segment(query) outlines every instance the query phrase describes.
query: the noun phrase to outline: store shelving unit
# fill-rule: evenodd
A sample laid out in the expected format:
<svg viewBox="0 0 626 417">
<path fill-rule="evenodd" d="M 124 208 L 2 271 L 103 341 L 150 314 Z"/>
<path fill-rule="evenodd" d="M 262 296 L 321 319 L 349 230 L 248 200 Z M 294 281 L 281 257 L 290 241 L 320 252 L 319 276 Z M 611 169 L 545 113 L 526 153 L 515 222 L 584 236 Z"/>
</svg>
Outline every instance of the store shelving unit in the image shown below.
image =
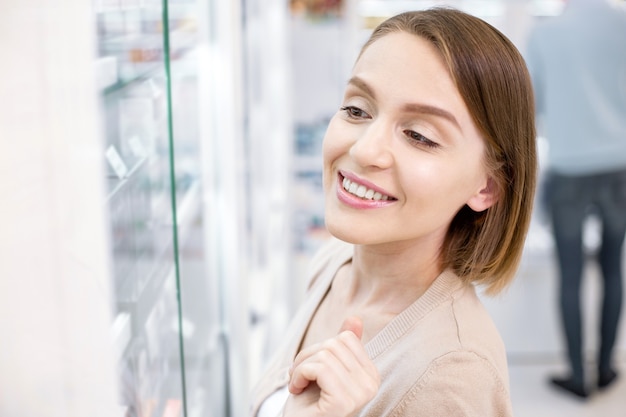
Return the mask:
<svg viewBox="0 0 626 417">
<path fill-rule="evenodd" d="M 214 185 L 203 183 L 203 141 L 209 140 L 199 119 L 201 71 L 209 71 L 198 58 L 198 49 L 209 40 L 199 37 L 208 32 L 201 27 L 209 23 L 205 4 L 195 0 L 101 0 L 95 4 L 98 46 L 97 72 L 105 142 L 112 260 L 115 321 L 113 327 L 113 339 L 119 361 L 120 397 L 125 416 L 168 416 L 223 415 L 226 401 L 223 381 L 226 373 L 215 282 L 206 237 L 212 233 L 206 220 L 212 209 L 203 204 L 203 196 Z"/>
</svg>

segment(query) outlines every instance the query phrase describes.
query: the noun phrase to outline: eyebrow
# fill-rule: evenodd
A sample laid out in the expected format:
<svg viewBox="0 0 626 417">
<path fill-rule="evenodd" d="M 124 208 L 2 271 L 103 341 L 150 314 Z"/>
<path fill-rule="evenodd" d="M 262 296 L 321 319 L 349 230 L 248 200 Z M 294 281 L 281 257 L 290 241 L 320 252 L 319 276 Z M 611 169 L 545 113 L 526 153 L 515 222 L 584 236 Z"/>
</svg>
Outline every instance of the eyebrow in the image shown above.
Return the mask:
<svg viewBox="0 0 626 417">
<path fill-rule="evenodd" d="M 375 99 L 375 94 L 374 92 L 366 82 L 360 78 L 356 76 L 352 76 L 348 82 L 348 85 L 353 85 L 358 88 L 362 90 L 367 94 L 373 98 Z"/>
<path fill-rule="evenodd" d="M 433 115 L 447 120 L 460 129 L 460 126 L 453 114 L 439 107 L 426 104 L 416 103 L 407 103 L 402 107 L 403 111 L 416 113 Z M 377 97 L 371 87 L 363 80 L 357 76 L 353 76 L 348 82 L 348 85 L 352 85 L 358 88 L 374 99 Z"/>
</svg>

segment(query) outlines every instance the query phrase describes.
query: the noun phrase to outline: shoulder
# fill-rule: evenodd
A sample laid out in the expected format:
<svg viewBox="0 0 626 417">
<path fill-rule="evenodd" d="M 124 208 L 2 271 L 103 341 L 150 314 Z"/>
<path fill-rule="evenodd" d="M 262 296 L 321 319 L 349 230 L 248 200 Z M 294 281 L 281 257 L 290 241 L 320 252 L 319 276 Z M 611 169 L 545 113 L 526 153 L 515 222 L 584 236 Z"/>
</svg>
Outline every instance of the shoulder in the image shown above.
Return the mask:
<svg viewBox="0 0 626 417">
<path fill-rule="evenodd" d="M 449 352 L 464 351 L 471 352 L 489 361 L 503 374 L 507 373 L 506 349 L 500 334 L 492 318 L 479 297 L 473 284 L 469 283 L 460 283 L 454 290 L 450 291 L 447 300 L 443 302 L 426 317 L 422 326 L 425 332 L 440 342 L 434 348 L 426 347 L 431 359 L 443 356 Z"/>
<path fill-rule="evenodd" d="M 460 349 L 480 351 L 485 350 L 491 352 L 491 356 L 504 357 L 504 345 L 497 329 L 490 315 L 477 294 L 474 284 L 464 282 L 449 269 L 441 275 L 422 298 L 430 300 L 429 304 L 425 301 L 422 305 L 431 305 L 431 309 L 422 319 L 420 325 L 428 334 L 432 334 L 445 343 L 441 343 L 437 355 L 442 351 Z"/>
<path fill-rule="evenodd" d="M 451 307 L 451 312 L 456 328 L 456 336 L 461 349 L 467 351 L 474 352 L 480 357 L 487 359 L 502 374 L 508 378 L 508 374 L 505 345 L 498 330 L 489 313 L 478 296 L 473 285 L 465 285 L 456 295 Z"/>
<path fill-rule="evenodd" d="M 473 285 L 465 284 L 452 294 L 450 306 L 450 318 L 454 324 L 450 330 L 452 336 L 448 345 L 443 347 L 432 359 L 419 381 L 416 382 L 407 398 L 418 397 L 422 408 L 425 402 L 431 411 L 423 415 L 470 416 L 508 416 L 511 412 L 509 389 L 508 370 L 505 347 L 500 335 L 492 319 L 479 298 Z"/>
<path fill-rule="evenodd" d="M 474 417 L 495 416 L 512 416 L 512 409 L 508 385 L 508 378 L 495 367 L 490 359 L 471 351 L 461 350 L 446 353 L 432 361 L 428 368 L 412 386 L 404 397 L 391 412 L 391 416 L 455 416 Z"/>
<path fill-rule="evenodd" d="M 438 279 L 428 295 L 432 302 L 420 304 L 420 311 L 428 311 L 424 314 L 415 316 L 411 328 L 393 343 L 393 347 L 382 353 L 375 360 L 382 372 L 390 376 L 380 394 L 378 405 L 386 416 L 509 416 L 511 412 L 505 347 L 493 322 L 477 295 L 473 285 L 463 283 L 453 273 L 448 272 Z"/>
</svg>

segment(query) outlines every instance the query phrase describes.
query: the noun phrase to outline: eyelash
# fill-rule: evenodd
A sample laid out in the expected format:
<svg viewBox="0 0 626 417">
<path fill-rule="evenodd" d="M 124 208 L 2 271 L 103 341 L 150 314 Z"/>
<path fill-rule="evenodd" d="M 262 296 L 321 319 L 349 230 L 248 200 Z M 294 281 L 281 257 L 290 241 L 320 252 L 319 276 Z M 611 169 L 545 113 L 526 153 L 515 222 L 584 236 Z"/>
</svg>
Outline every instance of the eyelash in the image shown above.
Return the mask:
<svg viewBox="0 0 626 417">
<path fill-rule="evenodd" d="M 362 116 L 365 115 L 369 116 L 366 112 L 359 108 L 354 106 L 345 106 L 340 108 L 340 110 L 346 113 L 347 117 L 354 119 L 358 119 L 366 116 Z M 361 113 L 361 115 L 357 115 L 353 114 L 356 112 Z"/>
<path fill-rule="evenodd" d="M 407 129 L 402 132 L 408 137 L 411 142 L 416 144 L 423 145 L 429 148 L 436 148 L 440 145 L 432 141 L 426 137 L 417 132 Z M 356 119 L 367 118 L 369 115 L 364 111 L 357 107 L 353 106 L 344 106 L 339 109 L 344 112 L 349 119 Z M 356 112 L 359 115 L 355 115 Z"/>
<path fill-rule="evenodd" d="M 413 142 L 418 144 L 423 145 L 429 148 L 437 148 L 440 146 L 437 143 L 432 141 L 426 137 L 417 132 L 410 130 L 404 130 L 403 133 Z"/>
</svg>

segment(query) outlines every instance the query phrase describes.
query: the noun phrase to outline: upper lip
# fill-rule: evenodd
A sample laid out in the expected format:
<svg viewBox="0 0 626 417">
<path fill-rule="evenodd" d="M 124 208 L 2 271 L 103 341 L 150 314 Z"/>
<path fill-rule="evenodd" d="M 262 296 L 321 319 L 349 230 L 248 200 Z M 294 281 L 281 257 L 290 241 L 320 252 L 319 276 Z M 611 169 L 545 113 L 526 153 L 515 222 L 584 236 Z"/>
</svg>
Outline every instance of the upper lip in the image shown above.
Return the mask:
<svg viewBox="0 0 626 417">
<path fill-rule="evenodd" d="M 355 175 L 355 174 L 350 172 L 339 170 L 338 172 L 342 181 L 344 177 L 349 179 L 350 181 L 355 182 L 368 188 L 380 193 L 380 194 L 385 195 L 389 197 L 389 199 L 397 199 L 393 195 L 383 189 L 372 183 Z"/>
</svg>

